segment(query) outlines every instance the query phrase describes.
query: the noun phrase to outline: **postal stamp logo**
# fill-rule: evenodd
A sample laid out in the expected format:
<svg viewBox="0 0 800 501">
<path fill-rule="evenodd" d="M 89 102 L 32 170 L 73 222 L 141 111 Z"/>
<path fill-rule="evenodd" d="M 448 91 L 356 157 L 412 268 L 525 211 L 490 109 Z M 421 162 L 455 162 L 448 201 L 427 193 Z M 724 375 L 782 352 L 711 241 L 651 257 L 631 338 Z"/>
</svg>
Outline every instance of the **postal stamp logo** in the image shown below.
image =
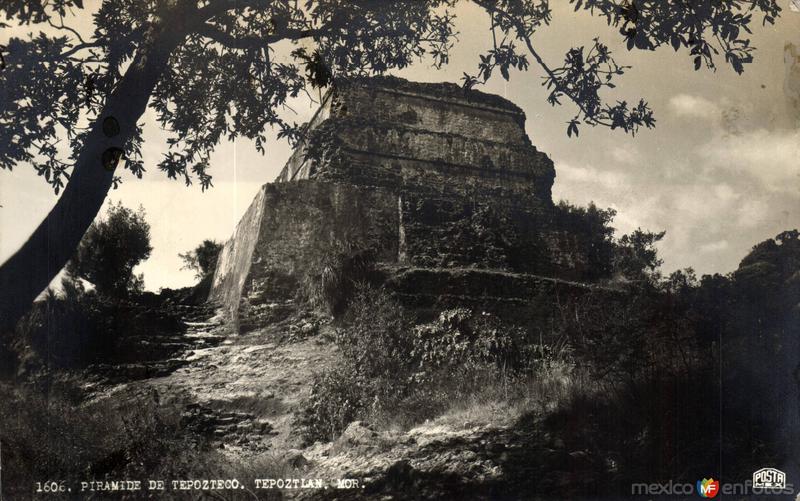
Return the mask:
<svg viewBox="0 0 800 501">
<path fill-rule="evenodd" d="M 753 473 L 752 484 L 753 482 L 753 488 L 778 489 L 786 489 L 786 477 L 785 473 L 774 468 L 762 468 Z"/>
</svg>

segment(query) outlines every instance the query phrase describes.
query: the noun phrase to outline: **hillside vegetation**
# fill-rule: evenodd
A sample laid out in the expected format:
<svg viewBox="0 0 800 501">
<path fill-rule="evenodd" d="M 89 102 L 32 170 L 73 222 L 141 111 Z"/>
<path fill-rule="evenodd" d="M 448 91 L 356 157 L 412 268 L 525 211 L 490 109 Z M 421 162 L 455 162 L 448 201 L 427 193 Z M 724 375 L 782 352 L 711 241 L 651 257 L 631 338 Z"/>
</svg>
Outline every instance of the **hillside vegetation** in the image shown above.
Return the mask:
<svg viewBox="0 0 800 501">
<path fill-rule="evenodd" d="M 799 457 L 797 364 L 800 347 L 800 237 L 790 230 L 755 246 L 732 274 L 697 277 L 690 269 L 662 276 L 654 244 L 664 235 L 639 231 L 616 240 L 603 236 L 606 247 L 595 258 L 606 268 L 596 292 L 562 298 L 536 323 L 471 306 L 449 308 L 435 312 L 410 309 L 371 277 L 368 254 L 346 247 L 308 279 L 305 305 L 294 318 L 224 342 L 225 327 L 206 320 L 214 313 L 196 305 L 193 291 L 164 291 L 159 295 L 137 293 L 115 298 L 74 285 L 48 297 L 19 326 L 7 357 L 17 361 L 0 388 L 5 403 L 0 410 L 5 495 L 26 497 L 38 478 L 72 480 L 118 477 L 167 478 L 295 476 L 366 479 L 367 487 L 352 496 L 417 492 L 420 497 L 517 498 L 527 491 L 550 495 L 628 495 L 631 482 L 688 482 L 723 471 L 727 479 L 748 478 L 755 466 L 774 465 L 792 470 L 792 458 Z M 215 492 L 213 497 L 237 499 L 240 493 Z M 300 494 L 325 497 L 333 494 L 320 491 Z"/>
</svg>

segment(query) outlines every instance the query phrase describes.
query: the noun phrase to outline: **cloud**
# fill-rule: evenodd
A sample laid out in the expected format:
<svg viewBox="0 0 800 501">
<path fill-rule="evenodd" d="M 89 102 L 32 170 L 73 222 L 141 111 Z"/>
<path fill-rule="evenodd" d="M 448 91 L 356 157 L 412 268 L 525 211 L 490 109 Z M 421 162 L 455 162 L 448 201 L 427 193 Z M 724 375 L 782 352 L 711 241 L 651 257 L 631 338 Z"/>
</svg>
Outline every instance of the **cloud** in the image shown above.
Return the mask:
<svg viewBox="0 0 800 501">
<path fill-rule="evenodd" d="M 750 199 L 737 206 L 736 213 L 736 225 L 741 228 L 751 229 L 759 227 L 774 220 L 774 215 L 770 219 L 770 206 L 765 200 L 759 199 Z"/>
<path fill-rule="evenodd" d="M 752 245 L 791 226 L 797 217 L 794 212 L 783 216 L 781 210 L 796 205 L 797 196 L 789 193 L 772 193 L 748 177 L 738 176 L 730 171 L 716 168 L 706 171 L 710 161 L 701 157 L 699 152 L 708 149 L 708 143 L 692 152 L 689 160 L 694 166 L 694 177 L 658 182 L 617 169 L 605 169 L 584 164 L 558 163 L 557 168 L 557 181 L 553 191 L 555 200 L 562 194 L 573 203 L 585 205 L 591 200 L 601 207 L 611 207 L 618 211 L 613 223 L 617 237 L 639 228 L 650 231 L 666 230 L 666 236 L 657 246 L 664 263 L 664 272 L 691 266 L 701 273 L 723 272 L 733 270 Z M 673 166 L 667 159 L 662 158 L 653 164 L 666 169 Z M 715 165 L 722 161 L 715 156 Z"/>
<path fill-rule="evenodd" d="M 631 165 L 635 164 L 641 161 L 641 155 L 637 148 L 630 144 L 625 144 L 625 145 L 613 147 L 610 152 L 611 158 L 615 161 L 622 164 Z"/>
<path fill-rule="evenodd" d="M 568 184 L 573 184 L 577 183 L 584 184 L 589 184 L 605 188 L 619 188 L 627 184 L 626 176 L 622 173 L 614 170 L 606 169 L 599 169 L 592 166 L 574 166 L 566 163 L 558 164 L 557 171 L 557 179 Z"/>
<path fill-rule="evenodd" d="M 617 236 L 630 232 L 639 227 L 653 229 L 657 222 L 652 218 L 660 209 L 660 200 L 653 195 L 653 186 L 634 185 L 636 179 L 622 171 L 608 168 L 598 168 L 591 165 L 577 165 L 566 163 L 559 163 L 556 167 L 557 178 L 553 190 L 553 200 L 566 199 L 572 203 L 584 206 L 591 202 L 602 208 L 612 208 L 618 212 L 613 225 L 616 229 Z"/>
<path fill-rule="evenodd" d="M 685 94 L 678 94 L 669 99 L 669 109 L 676 115 L 682 117 L 689 117 L 710 120 L 715 120 L 721 115 L 721 108 L 715 103 L 702 97 Z"/>
<path fill-rule="evenodd" d="M 727 249 L 731 246 L 727 240 L 721 240 L 701 245 L 698 250 L 702 253 L 710 253 L 722 251 Z"/>
<path fill-rule="evenodd" d="M 708 167 L 715 169 L 728 176 L 732 175 L 743 174 L 757 181 L 771 192 L 790 192 L 797 193 L 800 186 L 800 131 L 769 131 L 765 129 L 759 129 L 733 137 L 723 137 L 714 139 L 699 150 L 700 158 L 708 163 Z"/>
</svg>

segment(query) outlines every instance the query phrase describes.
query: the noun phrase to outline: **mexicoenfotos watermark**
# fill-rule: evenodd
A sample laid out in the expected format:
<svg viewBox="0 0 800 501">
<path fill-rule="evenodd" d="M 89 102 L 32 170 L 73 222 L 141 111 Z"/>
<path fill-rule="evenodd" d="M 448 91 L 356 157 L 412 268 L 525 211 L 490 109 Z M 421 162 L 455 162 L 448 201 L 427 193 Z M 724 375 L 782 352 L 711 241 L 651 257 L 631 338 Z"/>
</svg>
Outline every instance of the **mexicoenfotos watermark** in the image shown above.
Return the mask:
<svg viewBox="0 0 800 501">
<path fill-rule="evenodd" d="M 796 492 L 794 485 L 786 482 L 786 477 L 785 473 L 774 468 L 762 468 L 753 473 L 752 479 L 744 482 L 724 483 L 713 478 L 705 478 L 698 480 L 695 484 L 669 481 L 668 483 L 637 483 L 631 484 L 631 494 L 649 496 L 689 496 L 695 494 L 703 498 L 715 498 L 718 494 L 743 496 L 760 495 L 792 495 Z"/>
</svg>

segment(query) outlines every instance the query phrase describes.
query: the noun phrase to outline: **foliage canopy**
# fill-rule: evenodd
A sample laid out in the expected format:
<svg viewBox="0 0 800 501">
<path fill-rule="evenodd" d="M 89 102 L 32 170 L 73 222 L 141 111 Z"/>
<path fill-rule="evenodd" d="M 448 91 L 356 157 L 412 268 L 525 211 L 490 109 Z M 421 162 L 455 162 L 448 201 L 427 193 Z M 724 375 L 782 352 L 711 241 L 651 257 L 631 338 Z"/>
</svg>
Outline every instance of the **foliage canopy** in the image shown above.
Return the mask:
<svg viewBox="0 0 800 501">
<path fill-rule="evenodd" d="M 222 244 L 213 240 L 206 239 L 194 249 L 185 253 L 178 254 L 184 262 L 182 269 L 187 269 L 195 271 L 196 278 L 201 279 L 214 273 L 216 266 L 218 256 L 223 246 Z"/>
<path fill-rule="evenodd" d="M 0 51 L 3 58 L 0 79 L 4 92 L 0 107 L 0 156 L 0 167 L 7 169 L 28 162 L 57 192 L 62 189 L 86 136 L 87 125 L 102 116 L 104 104 L 125 77 L 127 67 L 142 50 L 168 51 L 168 61 L 148 100 L 161 126 L 170 132 L 169 148 L 157 166 L 171 178 L 182 178 L 188 185 L 196 178 L 204 189 L 212 185 L 208 162 L 211 151 L 224 138 L 249 137 L 263 153 L 269 127 L 278 128 L 280 137 L 298 140 L 302 128 L 284 117 L 287 101 L 314 87 L 326 86 L 342 77 L 386 73 L 424 60 L 437 68 L 449 63 L 449 51 L 458 41 L 455 24 L 457 0 L 403 0 L 388 2 L 325 0 L 300 2 L 292 0 L 187 0 L 103 1 L 94 17 L 94 31 L 87 37 L 65 23 L 85 14 L 83 0 L 8 0 L 0 3 L 1 26 L 46 24 L 53 35 L 33 31 L 29 39 L 12 37 Z M 568 135 L 579 134 L 579 125 L 604 126 L 634 133 L 641 127 L 653 127 L 656 122 L 646 100 L 609 102 L 603 95 L 627 69 L 598 38 L 567 51 L 561 63 L 543 60 L 536 35 L 553 20 L 550 0 L 473 0 L 485 13 L 493 44 L 485 54 L 479 54 L 476 72 L 464 72 L 463 83 L 466 90 L 485 82 L 498 72 L 507 80 L 512 70 L 527 71 L 536 66 L 549 92 L 548 101 L 553 105 L 571 102 L 576 111 L 567 124 Z M 653 50 L 665 45 L 688 54 L 695 68 L 715 69 L 718 56 L 740 74 L 755 52 L 748 37 L 754 24 L 772 24 L 782 11 L 776 0 L 706 0 L 692 3 L 651 0 L 569 0 L 575 10 L 601 17 L 618 30 L 630 50 Z M 125 167 L 139 177 L 143 175 L 141 123 L 136 125 L 124 147 Z M 309 44 L 292 50 L 290 57 L 281 57 L 276 43 L 302 41 Z M 157 28 L 167 24 L 179 39 L 174 45 L 163 43 Z M 65 134 L 73 152 L 70 158 L 63 157 L 57 143 Z"/>
<path fill-rule="evenodd" d="M 152 250 L 150 243 L 150 227 L 145 218 L 145 213 L 143 207 L 135 212 L 118 203 L 109 207 L 105 218 L 92 224 L 79 245 L 74 257 L 67 266 L 67 270 L 70 275 L 82 278 L 94 284 L 98 293 L 112 296 L 123 297 L 131 293 L 140 292 L 143 285 L 142 277 L 133 275 L 134 267 L 149 257 Z"/>
</svg>

